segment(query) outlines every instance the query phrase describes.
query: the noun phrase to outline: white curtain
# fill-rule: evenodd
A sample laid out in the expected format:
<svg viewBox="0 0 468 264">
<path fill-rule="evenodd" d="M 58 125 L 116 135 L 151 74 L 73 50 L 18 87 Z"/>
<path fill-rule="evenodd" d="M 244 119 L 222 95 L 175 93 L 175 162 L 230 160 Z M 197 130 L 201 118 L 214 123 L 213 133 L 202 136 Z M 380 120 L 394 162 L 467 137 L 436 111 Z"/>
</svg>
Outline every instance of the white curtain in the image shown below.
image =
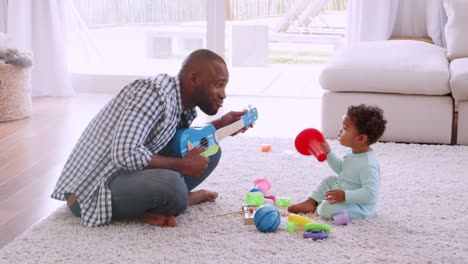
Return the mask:
<svg viewBox="0 0 468 264">
<path fill-rule="evenodd" d="M 7 28 L 7 20 L 8 4 L 8 0 L 0 0 L 0 48 L 4 48 L 9 46 L 8 40 L 9 41 L 8 35 L 6 35 Z"/>
<path fill-rule="evenodd" d="M 348 14 L 347 35 L 348 43 L 352 45 L 359 42 L 369 41 L 373 41 L 389 39 L 392 33 L 394 26 L 399 2 L 394 0 L 349 0 L 348 5 Z"/>
<path fill-rule="evenodd" d="M 72 3 L 68 0 L 9 0 L 8 5 L 7 34 L 11 40 L 10 45 L 21 50 L 33 52 L 33 60 L 34 64 L 32 72 L 32 92 L 33 96 L 68 96 L 73 94 L 71 79 L 71 75 L 68 69 L 66 36 L 67 30 L 65 16 L 65 11 Z"/>
<path fill-rule="evenodd" d="M 444 8 L 443 4 L 443 0 L 427 0 L 427 30 L 428 34 L 432 39 L 435 44 L 444 47 L 448 46 L 446 44 L 444 29 L 447 22 L 447 15 Z"/>
<path fill-rule="evenodd" d="M 416 38 L 423 37 L 430 37 L 436 45 L 445 46 L 443 30 L 446 20 L 445 12 L 441 0 L 349 0 L 348 5 L 348 27 L 347 34 L 348 44 L 352 45 L 359 42 L 370 41 L 386 40 L 392 37 L 412 37 Z"/>
<path fill-rule="evenodd" d="M 0 0 L 0 32 L 2 33 L 6 33 L 7 14 L 8 2 L 8 0 Z"/>
</svg>

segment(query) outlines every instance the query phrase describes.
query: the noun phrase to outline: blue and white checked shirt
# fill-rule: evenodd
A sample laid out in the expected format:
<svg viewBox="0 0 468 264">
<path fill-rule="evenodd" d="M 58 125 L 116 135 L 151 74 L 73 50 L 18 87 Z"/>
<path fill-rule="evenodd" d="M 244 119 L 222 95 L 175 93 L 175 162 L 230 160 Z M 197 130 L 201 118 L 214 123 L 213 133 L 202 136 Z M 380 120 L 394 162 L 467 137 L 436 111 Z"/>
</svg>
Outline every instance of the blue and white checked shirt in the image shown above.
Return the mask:
<svg viewBox="0 0 468 264">
<path fill-rule="evenodd" d="M 195 109 L 191 109 L 184 112 L 182 107 L 179 78 L 164 74 L 137 80 L 123 88 L 94 118 L 82 134 L 67 161 L 51 197 L 60 200 L 66 200 L 65 193 L 72 193 L 76 195 L 81 208 L 81 217 L 84 225 L 92 227 L 109 223 L 112 217 L 111 193 L 108 184 L 112 177 L 124 171 L 136 171 L 143 170 L 149 163 L 153 154 L 163 149 L 174 135 L 177 128 L 188 128 L 197 115 Z"/>
</svg>

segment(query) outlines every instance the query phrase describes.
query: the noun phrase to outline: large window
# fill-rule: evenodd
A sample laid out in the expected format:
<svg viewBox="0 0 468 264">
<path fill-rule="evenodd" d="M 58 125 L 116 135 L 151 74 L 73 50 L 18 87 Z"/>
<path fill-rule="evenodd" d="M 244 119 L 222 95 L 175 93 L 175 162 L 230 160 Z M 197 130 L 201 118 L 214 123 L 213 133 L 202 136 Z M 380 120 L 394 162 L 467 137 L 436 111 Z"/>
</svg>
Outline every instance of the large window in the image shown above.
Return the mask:
<svg viewBox="0 0 468 264">
<path fill-rule="evenodd" d="M 171 70 L 173 64 L 177 63 L 188 51 L 198 48 L 206 48 L 206 31 L 207 25 L 206 20 L 207 0 L 193 0 L 189 1 L 177 0 L 166 1 L 156 0 L 74 0 L 75 6 L 87 30 L 78 30 L 73 33 L 72 50 L 72 71 L 79 73 L 114 74 L 127 75 L 146 75 L 159 70 Z"/>
<path fill-rule="evenodd" d="M 322 65 L 339 45 L 344 35 L 346 0 L 189 0 L 73 0 L 81 27 L 76 25 L 71 36 L 71 68 L 75 76 L 75 86 L 79 89 L 82 84 L 89 85 L 88 77 L 99 78 L 103 82 L 93 87 L 105 87 L 112 79 L 113 85 L 120 77 L 123 83 L 137 76 L 144 76 L 163 72 L 174 74 L 178 69 L 183 58 L 190 52 L 199 48 L 209 48 L 223 54 L 232 68 L 247 68 L 254 67 L 262 72 L 266 68 L 291 66 L 296 67 L 303 65 Z"/>
</svg>

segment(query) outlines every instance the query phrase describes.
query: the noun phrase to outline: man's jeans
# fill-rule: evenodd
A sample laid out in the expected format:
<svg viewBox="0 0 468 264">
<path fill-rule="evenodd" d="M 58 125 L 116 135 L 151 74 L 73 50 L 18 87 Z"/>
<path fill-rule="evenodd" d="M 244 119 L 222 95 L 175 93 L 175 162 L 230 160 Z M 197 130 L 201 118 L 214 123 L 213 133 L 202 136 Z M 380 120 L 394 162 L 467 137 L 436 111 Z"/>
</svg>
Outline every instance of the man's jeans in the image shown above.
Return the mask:
<svg viewBox="0 0 468 264">
<path fill-rule="evenodd" d="M 163 215 L 169 215 L 176 216 L 184 212 L 188 206 L 188 193 L 205 180 L 212 172 L 216 168 L 221 156 L 221 149 L 214 155 L 209 157 L 210 161 L 208 166 L 203 175 L 196 178 L 186 176 L 174 171 L 159 169 L 144 170 L 136 172 L 125 172 L 118 175 L 111 179 L 109 186 L 112 197 L 112 219 L 120 219 L 138 216 L 148 211 Z M 77 216 L 81 217 L 81 209 L 77 200 L 70 206 L 70 210 Z"/>
</svg>

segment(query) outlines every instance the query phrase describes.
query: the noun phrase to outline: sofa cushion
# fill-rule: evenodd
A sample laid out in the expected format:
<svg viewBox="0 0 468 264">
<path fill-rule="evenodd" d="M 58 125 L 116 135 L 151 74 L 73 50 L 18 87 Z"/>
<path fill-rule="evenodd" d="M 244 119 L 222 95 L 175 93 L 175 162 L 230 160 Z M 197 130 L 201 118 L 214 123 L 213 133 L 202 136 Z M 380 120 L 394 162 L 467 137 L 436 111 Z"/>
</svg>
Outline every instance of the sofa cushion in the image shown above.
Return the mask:
<svg viewBox="0 0 468 264">
<path fill-rule="evenodd" d="M 444 95 L 450 93 L 449 82 L 449 67 L 445 49 L 435 45 L 415 40 L 392 40 L 388 41 L 363 42 L 357 45 L 340 50 L 333 56 L 320 75 L 320 83 L 323 89 L 333 91 L 371 92 L 425 95 Z"/>
<path fill-rule="evenodd" d="M 468 100 L 468 58 L 464 58 L 462 59 L 457 59 L 453 60 L 450 64 L 450 71 L 451 75 L 450 84 L 452 95 L 456 101 Z"/>
<path fill-rule="evenodd" d="M 447 22 L 445 26 L 445 34 L 447 46 L 447 55 L 450 60 L 456 59 L 457 58 L 468 57 L 468 15 L 468 0 L 445 0 L 443 1 L 447 16 Z"/>
</svg>

